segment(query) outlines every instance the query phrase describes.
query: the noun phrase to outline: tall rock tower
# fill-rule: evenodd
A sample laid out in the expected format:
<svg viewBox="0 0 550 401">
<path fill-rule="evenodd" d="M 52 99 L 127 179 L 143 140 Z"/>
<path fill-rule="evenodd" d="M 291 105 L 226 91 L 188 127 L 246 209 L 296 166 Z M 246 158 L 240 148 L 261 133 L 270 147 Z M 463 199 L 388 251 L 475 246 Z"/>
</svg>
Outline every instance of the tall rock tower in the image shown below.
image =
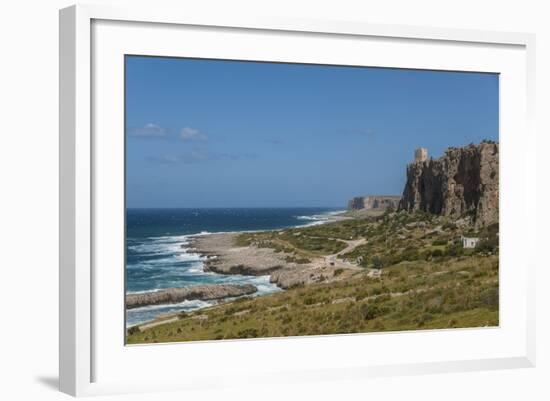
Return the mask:
<svg viewBox="0 0 550 401">
<path fill-rule="evenodd" d="M 428 158 L 428 149 L 426 148 L 420 147 L 415 150 L 415 156 L 414 161 L 417 162 L 423 162 L 427 160 Z"/>
<path fill-rule="evenodd" d="M 420 210 L 435 214 L 457 218 L 465 216 L 471 216 L 476 227 L 483 227 L 499 222 L 499 143 L 485 141 L 477 145 L 471 144 L 467 146 L 458 148 L 448 148 L 443 156 L 437 159 L 430 159 L 430 162 L 419 162 L 427 158 L 427 153 L 421 152 L 423 148 L 415 150 L 415 162 L 407 165 L 407 180 L 399 208 L 409 211 Z"/>
</svg>

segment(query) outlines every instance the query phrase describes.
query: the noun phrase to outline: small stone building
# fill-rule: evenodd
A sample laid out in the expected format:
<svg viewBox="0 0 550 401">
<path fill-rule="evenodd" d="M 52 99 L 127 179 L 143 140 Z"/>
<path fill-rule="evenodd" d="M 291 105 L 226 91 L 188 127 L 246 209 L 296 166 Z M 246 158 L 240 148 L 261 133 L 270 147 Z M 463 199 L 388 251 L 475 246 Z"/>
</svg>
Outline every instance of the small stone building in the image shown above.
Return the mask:
<svg viewBox="0 0 550 401">
<path fill-rule="evenodd" d="M 463 248 L 468 249 L 475 248 L 479 242 L 479 238 L 475 237 L 461 237 L 462 244 Z"/>
</svg>

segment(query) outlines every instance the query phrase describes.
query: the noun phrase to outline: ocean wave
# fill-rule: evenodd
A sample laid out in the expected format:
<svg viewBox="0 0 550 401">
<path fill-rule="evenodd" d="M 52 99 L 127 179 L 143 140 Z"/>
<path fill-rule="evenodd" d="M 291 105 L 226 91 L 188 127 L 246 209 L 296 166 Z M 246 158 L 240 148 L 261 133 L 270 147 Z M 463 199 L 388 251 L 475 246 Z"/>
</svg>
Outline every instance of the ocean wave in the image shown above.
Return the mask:
<svg viewBox="0 0 550 401">
<path fill-rule="evenodd" d="M 198 266 L 191 267 L 187 269 L 187 273 L 193 273 L 197 274 L 204 273 L 204 269 L 202 264 L 200 265 L 196 265 Z"/>
<path fill-rule="evenodd" d="M 331 211 L 313 215 L 306 215 L 294 216 L 298 220 L 302 220 L 309 221 L 311 222 L 306 224 L 297 226 L 298 227 L 307 227 L 319 225 L 324 224 L 331 221 L 331 217 L 341 214 L 345 212 L 345 210 L 338 210 L 336 211 Z"/>
<path fill-rule="evenodd" d="M 320 215 L 315 215 L 309 216 L 305 215 L 303 216 L 297 216 L 295 217 L 299 220 L 318 220 L 327 219 L 327 217 L 324 217 Z"/>
<path fill-rule="evenodd" d="M 139 239 L 127 239 L 128 259 L 126 266 L 135 281 L 131 287 L 140 290 L 126 292 L 130 294 L 157 291 L 170 287 L 181 287 L 202 284 L 254 284 L 258 290 L 253 296 L 259 296 L 282 291 L 276 284 L 270 282 L 270 276 L 226 275 L 204 271 L 204 261 L 209 257 L 197 253 L 193 248 L 193 238 L 215 234 L 265 231 L 261 230 L 247 230 L 216 232 L 202 231 L 194 234 L 153 236 Z M 218 302 L 194 300 L 173 304 L 152 305 L 127 311 L 127 322 L 128 326 L 149 321 L 161 314 L 196 310 L 216 304 Z M 312 215 L 304 215 L 296 216 L 294 221 L 297 225 L 280 228 L 303 227 L 321 224 L 331 221 L 331 217 L 344 211 L 331 211 Z M 145 290 L 148 286 L 155 287 Z M 225 301 L 231 300 L 226 297 Z"/>
<path fill-rule="evenodd" d="M 129 245 L 127 248 L 132 251 L 138 253 L 143 254 L 147 254 L 148 256 L 152 256 L 165 254 L 183 250 L 185 245 L 189 245 L 189 241 L 173 242 L 167 243 L 157 242 L 151 241 L 153 242 L 146 242 L 135 245 Z"/>
<path fill-rule="evenodd" d="M 190 236 L 186 234 L 184 235 L 170 235 L 154 237 L 149 237 L 146 239 L 161 243 L 179 242 L 184 241 Z"/>
<path fill-rule="evenodd" d="M 129 313 L 134 313 L 161 309 L 172 308 L 180 308 L 183 310 L 192 310 L 201 309 L 210 306 L 215 305 L 216 301 L 189 300 L 185 300 L 179 303 L 169 304 L 150 305 L 131 309 L 126 311 Z"/>
<path fill-rule="evenodd" d="M 175 267 L 180 268 L 192 268 L 198 265 L 202 265 L 202 262 L 207 258 L 197 253 L 179 253 L 163 258 L 146 260 L 142 260 L 135 262 L 127 262 L 127 269 L 141 269 L 146 270 L 157 269 L 161 269 L 165 268 L 170 269 Z"/>
<path fill-rule="evenodd" d="M 214 305 L 218 302 L 215 301 L 187 300 L 180 303 L 174 304 L 151 305 L 132 309 L 126 311 L 126 321 L 127 327 L 131 327 L 135 325 L 141 324 L 154 319 L 160 315 L 168 313 L 177 313 L 183 311 L 188 312 L 197 310 Z"/>
<path fill-rule="evenodd" d="M 144 242 L 137 244 L 127 246 L 128 250 L 134 253 L 141 258 L 160 257 L 153 259 L 146 260 L 146 264 L 156 266 L 168 263 L 169 264 L 185 262 L 192 262 L 205 260 L 203 256 L 187 247 L 190 244 L 189 235 L 177 235 L 179 236 L 159 237 L 148 238 L 148 242 Z"/>
<path fill-rule="evenodd" d="M 346 212 L 346 210 L 336 210 L 338 211 L 334 211 L 326 212 L 326 214 L 332 216 L 342 214 Z"/>
<path fill-rule="evenodd" d="M 130 291 L 128 290 L 126 291 L 126 295 L 137 294 L 151 293 L 161 291 L 165 289 L 163 288 L 155 288 L 153 289 L 144 290 Z"/>
</svg>

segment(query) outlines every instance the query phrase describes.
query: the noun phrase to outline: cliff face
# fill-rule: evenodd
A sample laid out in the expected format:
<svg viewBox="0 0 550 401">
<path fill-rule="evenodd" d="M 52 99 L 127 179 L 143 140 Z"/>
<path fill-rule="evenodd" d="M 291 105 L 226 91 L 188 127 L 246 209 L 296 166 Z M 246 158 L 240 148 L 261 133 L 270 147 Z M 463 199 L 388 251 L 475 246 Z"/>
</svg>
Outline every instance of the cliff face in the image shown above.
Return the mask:
<svg viewBox="0 0 550 401">
<path fill-rule="evenodd" d="M 399 207 L 408 211 L 421 210 L 440 215 L 455 217 L 459 217 L 467 214 L 472 216 L 474 222 L 477 227 L 484 226 L 498 222 L 499 210 L 499 143 L 493 143 L 483 142 L 477 145 L 471 145 L 461 148 L 449 148 L 441 158 L 412 163 L 407 166 L 407 180 Z"/>
<path fill-rule="evenodd" d="M 390 207 L 397 209 L 401 196 L 393 196 L 374 195 L 370 196 L 360 197 L 355 197 L 351 199 L 348 203 L 348 210 L 358 210 L 362 209 L 373 210 L 384 210 Z"/>
</svg>

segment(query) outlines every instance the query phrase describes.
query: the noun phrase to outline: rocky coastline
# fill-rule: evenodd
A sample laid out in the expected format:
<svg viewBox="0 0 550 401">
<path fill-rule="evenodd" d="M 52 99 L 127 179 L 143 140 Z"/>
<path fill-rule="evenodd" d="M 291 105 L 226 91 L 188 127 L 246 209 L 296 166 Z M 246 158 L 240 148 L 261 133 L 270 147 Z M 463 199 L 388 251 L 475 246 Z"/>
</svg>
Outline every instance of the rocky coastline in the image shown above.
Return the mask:
<svg viewBox="0 0 550 401">
<path fill-rule="evenodd" d="M 287 262 L 285 259 L 287 255 L 283 252 L 276 252 L 272 249 L 252 246 L 236 246 L 235 243 L 238 233 L 218 233 L 205 236 L 197 236 L 190 239 L 193 251 L 208 257 L 204 261 L 204 270 L 221 274 L 237 274 L 253 276 L 261 276 L 270 275 L 270 282 L 274 283 L 281 288 L 286 289 L 298 283 L 308 281 L 308 275 L 299 275 L 299 271 L 305 271 L 306 266 Z M 294 280 L 286 279 L 291 275 L 295 276 Z"/>
<path fill-rule="evenodd" d="M 194 252 L 207 256 L 204 262 L 204 270 L 222 274 L 238 274 L 254 276 L 270 275 L 270 282 L 275 284 L 282 289 L 287 289 L 298 286 L 344 278 L 347 274 L 339 275 L 342 270 L 350 271 L 356 268 L 334 257 L 319 257 L 313 258 L 307 263 L 297 263 L 289 260 L 293 255 L 266 247 L 248 246 L 236 246 L 236 239 L 239 233 L 219 233 L 205 236 L 192 237 L 190 241 Z"/>
<path fill-rule="evenodd" d="M 171 288 L 158 291 L 142 293 L 130 294 L 126 295 L 126 308 L 130 309 L 152 305 L 167 304 L 172 304 L 182 302 L 185 300 L 217 300 L 229 297 L 235 297 L 254 294 L 257 290 L 256 286 L 249 284 L 238 285 L 226 284 L 216 284 L 212 285 L 203 285 L 179 288 Z"/>
</svg>

